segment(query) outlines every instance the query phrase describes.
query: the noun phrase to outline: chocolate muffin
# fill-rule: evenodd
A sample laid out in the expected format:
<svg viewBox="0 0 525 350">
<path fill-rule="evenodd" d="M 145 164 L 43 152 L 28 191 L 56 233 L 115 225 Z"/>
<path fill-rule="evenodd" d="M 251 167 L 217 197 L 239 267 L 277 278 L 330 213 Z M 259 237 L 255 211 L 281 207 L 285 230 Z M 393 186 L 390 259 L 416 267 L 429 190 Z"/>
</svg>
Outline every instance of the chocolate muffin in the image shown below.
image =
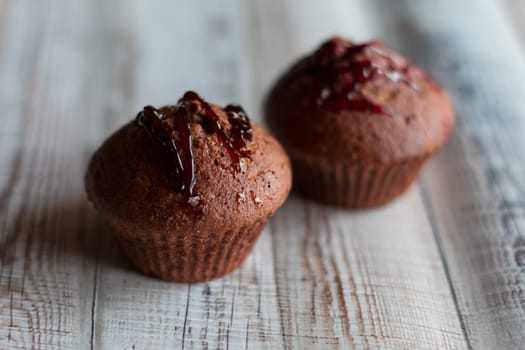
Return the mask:
<svg viewBox="0 0 525 350">
<path fill-rule="evenodd" d="M 278 142 L 262 127 L 250 121 L 239 105 L 229 105 L 224 108 L 206 102 L 194 92 L 188 92 L 175 104 L 158 109 L 146 106 L 135 119 L 110 136 L 93 155 L 86 174 L 86 188 L 89 199 L 112 230 L 125 255 L 133 265 L 144 273 L 166 280 L 191 282 L 207 280 L 224 275 L 240 266 L 250 252 L 267 220 L 285 201 L 291 186 L 291 171 L 288 158 Z"/>
<path fill-rule="evenodd" d="M 425 162 L 445 144 L 454 126 L 453 110 L 446 94 L 439 85 L 419 68 L 378 41 L 358 45 L 346 40 L 336 37 L 324 43 L 318 50 L 294 64 L 272 88 L 265 102 L 265 116 L 271 129 L 283 144 L 292 161 L 294 173 L 294 187 L 305 195 L 328 204 L 354 208 L 379 206 L 388 202 L 403 192 L 413 183 Z"/>
</svg>

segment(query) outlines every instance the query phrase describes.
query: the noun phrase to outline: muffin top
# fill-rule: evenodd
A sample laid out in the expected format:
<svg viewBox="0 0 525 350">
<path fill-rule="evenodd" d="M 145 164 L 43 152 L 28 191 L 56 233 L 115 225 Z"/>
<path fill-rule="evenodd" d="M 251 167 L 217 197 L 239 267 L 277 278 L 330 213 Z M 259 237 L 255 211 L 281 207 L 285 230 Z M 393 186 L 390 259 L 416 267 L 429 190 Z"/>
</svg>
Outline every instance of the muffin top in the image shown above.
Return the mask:
<svg viewBox="0 0 525 350">
<path fill-rule="evenodd" d="M 86 186 L 89 198 L 107 220 L 116 224 L 142 225 L 145 229 L 174 230 L 191 230 L 198 233 L 239 227 L 270 216 L 284 201 L 291 187 L 291 174 L 288 158 L 277 141 L 263 128 L 249 120 L 242 108 L 237 105 L 229 105 L 224 108 L 206 102 L 194 92 L 186 92 L 176 105 L 170 105 L 157 109 L 147 105 L 135 119 L 110 136 L 92 157 L 86 177 Z"/>
<path fill-rule="evenodd" d="M 268 95 L 265 106 L 266 117 L 270 126 L 289 151 L 296 155 L 309 155 L 328 162 L 341 161 L 350 161 L 354 163 L 381 163 L 430 154 L 445 143 L 454 125 L 453 111 L 447 96 L 438 84 L 419 68 L 405 58 L 384 46 L 379 40 L 358 45 L 335 36 L 326 42 L 312 54 L 301 59 L 290 68 L 276 84 Z"/>
</svg>

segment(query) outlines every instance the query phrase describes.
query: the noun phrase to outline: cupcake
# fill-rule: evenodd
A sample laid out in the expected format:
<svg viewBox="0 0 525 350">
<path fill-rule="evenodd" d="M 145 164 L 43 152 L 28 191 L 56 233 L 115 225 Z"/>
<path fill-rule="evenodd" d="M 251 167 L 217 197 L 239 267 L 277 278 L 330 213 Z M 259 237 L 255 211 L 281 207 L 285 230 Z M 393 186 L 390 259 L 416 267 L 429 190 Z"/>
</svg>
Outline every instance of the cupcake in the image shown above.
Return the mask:
<svg viewBox="0 0 525 350">
<path fill-rule="evenodd" d="M 86 189 L 89 199 L 111 229 L 124 254 L 134 266 L 145 274 L 172 281 L 189 282 L 204 281 L 224 275 L 240 266 L 249 254 L 268 219 L 285 201 L 291 186 L 291 172 L 288 158 L 278 142 L 262 127 L 250 121 L 239 105 L 229 105 L 224 108 L 206 102 L 194 92 L 188 92 L 175 104 L 156 109 L 150 106 L 144 107 L 137 117 L 110 136 L 92 156 L 86 175 Z"/>
<path fill-rule="evenodd" d="M 446 94 L 434 80 L 407 59 L 387 48 L 379 40 L 358 45 L 337 37 L 322 44 L 318 50 L 295 63 L 277 82 L 270 91 L 265 102 L 265 117 L 271 129 L 282 143 L 291 158 L 294 172 L 294 187 L 306 196 L 328 204 L 352 208 L 362 208 L 382 205 L 397 197 L 413 183 L 425 162 L 445 144 L 454 126 L 454 117 L 451 104 Z"/>
</svg>

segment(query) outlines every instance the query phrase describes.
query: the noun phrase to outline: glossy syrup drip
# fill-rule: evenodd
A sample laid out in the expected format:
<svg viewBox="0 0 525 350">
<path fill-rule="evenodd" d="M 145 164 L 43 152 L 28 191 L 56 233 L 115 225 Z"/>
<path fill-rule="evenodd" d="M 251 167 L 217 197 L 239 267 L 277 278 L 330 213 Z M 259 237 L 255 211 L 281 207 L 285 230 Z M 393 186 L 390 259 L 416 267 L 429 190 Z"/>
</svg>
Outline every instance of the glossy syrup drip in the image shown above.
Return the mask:
<svg viewBox="0 0 525 350">
<path fill-rule="evenodd" d="M 151 106 L 147 106 L 137 115 L 136 122 L 145 129 L 149 135 L 159 146 L 165 160 L 164 165 L 165 178 L 169 186 L 175 191 L 182 194 L 187 202 L 197 208 L 200 203 L 200 197 L 196 190 L 195 165 L 192 148 L 191 123 L 197 123 L 211 125 L 211 130 L 226 149 L 231 159 L 235 170 L 240 171 L 239 161 L 241 157 L 247 157 L 251 156 L 251 151 L 246 149 L 247 141 L 252 141 L 252 131 L 249 119 L 241 107 L 229 105 L 225 109 L 229 119 L 230 127 L 228 134 L 219 118 L 210 105 L 194 92 L 188 90 L 179 101 L 177 105 L 165 108 L 161 111 Z"/>
<path fill-rule="evenodd" d="M 419 93 L 420 87 L 409 77 L 409 71 L 416 68 L 409 63 L 399 65 L 390 52 L 377 42 L 371 42 L 359 45 L 354 45 L 342 39 L 335 38 L 324 43 L 311 57 L 302 62 L 292 74 L 296 76 L 306 74 L 315 75 L 316 79 L 311 93 L 307 94 L 305 101 L 305 106 L 317 106 L 336 112 L 343 110 L 353 110 L 393 116 L 398 115 L 398 112 L 387 107 L 374 103 L 362 95 L 362 90 L 365 84 L 383 78 L 396 83 L 404 84 Z M 362 56 L 364 54 L 380 56 L 388 61 L 387 67 L 383 68 L 369 58 Z M 336 90 L 336 85 L 343 85 Z"/>
<path fill-rule="evenodd" d="M 220 121 L 218 115 L 213 111 L 212 107 L 194 92 L 190 91 L 183 96 L 183 100 L 190 101 L 192 100 L 200 103 L 202 107 L 202 116 L 205 121 L 210 124 L 212 130 L 226 149 L 232 161 L 232 163 L 236 171 L 240 171 L 240 157 L 250 157 L 251 151 L 246 148 L 246 142 L 252 140 L 252 129 L 248 118 L 242 107 L 235 105 L 229 105 L 224 109 L 228 116 L 228 120 L 231 126 L 228 136 L 226 133 L 223 126 Z"/>
<path fill-rule="evenodd" d="M 228 120 L 231 126 L 230 134 L 231 136 L 231 145 L 234 149 L 239 150 L 241 156 L 248 157 L 252 154 L 251 150 L 246 148 L 246 140 L 251 141 L 253 138 L 253 131 L 251 127 L 249 119 L 242 107 L 238 105 L 234 105 L 230 104 L 224 108 L 228 116 Z"/>
<path fill-rule="evenodd" d="M 147 106 L 142 110 L 137 117 L 137 122 L 147 131 L 150 136 L 159 146 L 166 160 L 164 169 L 166 181 L 174 191 L 179 192 L 188 198 L 195 196 L 194 190 L 195 184 L 195 177 L 191 137 L 190 130 L 190 116 L 186 107 L 180 104 L 173 114 L 164 114 L 159 110 L 151 106 Z M 179 139 L 175 142 L 175 136 Z"/>
</svg>

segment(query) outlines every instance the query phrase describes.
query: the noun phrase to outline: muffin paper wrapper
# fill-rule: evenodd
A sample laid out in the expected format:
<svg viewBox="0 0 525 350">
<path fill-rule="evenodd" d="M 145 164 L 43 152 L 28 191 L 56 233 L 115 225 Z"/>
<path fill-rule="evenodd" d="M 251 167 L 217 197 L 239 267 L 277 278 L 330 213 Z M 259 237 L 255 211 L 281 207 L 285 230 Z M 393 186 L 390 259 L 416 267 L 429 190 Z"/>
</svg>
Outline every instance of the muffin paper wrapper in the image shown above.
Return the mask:
<svg viewBox="0 0 525 350">
<path fill-rule="evenodd" d="M 171 281 L 184 282 L 196 282 L 208 280 L 222 276 L 238 268 L 250 253 L 262 230 L 266 224 L 266 220 L 259 220 L 252 225 L 243 227 L 239 230 L 234 231 L 230 230 L 219 234 L 210 233 L 207 239 L 203 239 L 200 235 L 182 234 L 167 235 L 162 233 L 152 234 L 150 240 L 135 241 L 113 228 L 114 233 L 123 253 L 134 266 L 145 274 Z"/>
<path fill-rule="evenodd" d="M 293 164 L 294 170 L 294 187 L 306 196 L 324 203 L 339 206 L 353 208 L 362 208 L 378 206 L 387 203 L 405 191 L 415 180 L 428 157 L 419 157 L 391 164 L 357 165 L 349 165 L 343 164 L 331 166 L 323 169 L 317 165 L 310 165 L 304 162 L 294 160 Z"/>
</svg>

